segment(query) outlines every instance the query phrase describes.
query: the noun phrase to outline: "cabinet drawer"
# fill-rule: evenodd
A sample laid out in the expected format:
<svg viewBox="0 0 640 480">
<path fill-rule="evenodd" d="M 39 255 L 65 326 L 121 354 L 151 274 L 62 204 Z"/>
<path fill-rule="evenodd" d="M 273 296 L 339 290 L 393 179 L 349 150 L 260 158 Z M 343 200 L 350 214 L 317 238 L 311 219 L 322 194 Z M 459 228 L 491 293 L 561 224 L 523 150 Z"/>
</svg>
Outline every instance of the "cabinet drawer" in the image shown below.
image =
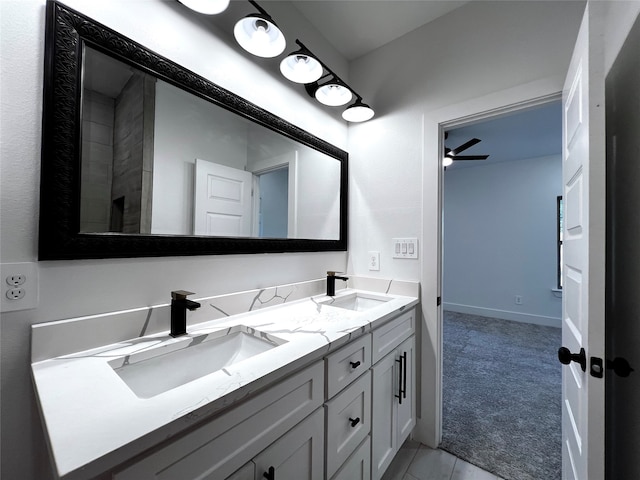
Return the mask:
<svg viewBox="0 0 640 480">
<path fill-rule="evenodd" d="M 249 462 L 246 464 L 233 474 L 225 480 L 255 480 L 255 465 L 253 462 Z"/>
<path fill-rule="evenodd" d="M 114 474 L 114 480 L 144 480 L 151 479 L 174 480 L 206 479 L 215 480 L 229 476 L 321 405 L 323 400 L 324 373 L 323 362 L 319 362 L 292 376 L 196 429 L 125 469 Z"/>
<path fill-rule="evenodd" d="M 345 463 L 331 480 L 371 480 L 371 462 L 370 439 L 368 435 L 358 448 Z"/>
<path fill-rule="evenodd" d="M 366 334 L 353 342 L 326 357 L 327 393 L 326 392 L 327 399 L 331 398 L 352 382 L 368 369 L 371 365 L 371 334 Z"/>
<path fill-rule="evenodd" d="M 372 363 L 376 363 L 386 355 L 396 348 L 399 344 L 410 336 L 415 333 L 415 309 L 411 309 L 373 331 L 372 334 Z"/>
<path fill-rule="evenodd" d="M 327 477 L 331 477 L 340 467 L 370 432 L 371 410 L 371 372 L 370 370 L 326 404 L 327 440 L 326 444 L 327 472 Z"/>
<path fill-rule="evenodd" d="M 273 468 L 273 479 L 282 480 L 324 480 L 324 412 L 321 407 L 311 415 L 271 445 L 254 459 L 255 467 L 255 479 L 263 480 L 268 477 L 269 468 Z"/>
</svg>

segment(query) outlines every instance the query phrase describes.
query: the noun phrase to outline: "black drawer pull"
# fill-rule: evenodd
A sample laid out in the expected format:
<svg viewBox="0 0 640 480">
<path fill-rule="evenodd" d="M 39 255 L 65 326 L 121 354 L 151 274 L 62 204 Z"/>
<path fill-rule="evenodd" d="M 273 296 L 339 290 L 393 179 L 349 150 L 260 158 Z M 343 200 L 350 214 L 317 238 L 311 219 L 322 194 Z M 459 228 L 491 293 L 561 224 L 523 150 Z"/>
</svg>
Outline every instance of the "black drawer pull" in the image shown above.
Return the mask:
<svg viewBox="0 0 640 480">
<path fill-rule="evenodd" d="M 361 365 L 361 362 L 359 361 L 355 361 L 357 362 L 350 362 L 351 367 L 354 369 Z"/>
<path fill-rule="evenodd" d="M 356 419 L 349 418 L 349 419 L 351 426 L 351 427 L 355 427 L 360 421 L 360 418 L 358 417 L 354 418 Z"/>
<path fill-rule="evenodd" d="M 275 470 L 273 466 L 270 466 L 268 472 L 263 472 L 263 477 L 268 480 L 275 480 Z"/>
</svg>

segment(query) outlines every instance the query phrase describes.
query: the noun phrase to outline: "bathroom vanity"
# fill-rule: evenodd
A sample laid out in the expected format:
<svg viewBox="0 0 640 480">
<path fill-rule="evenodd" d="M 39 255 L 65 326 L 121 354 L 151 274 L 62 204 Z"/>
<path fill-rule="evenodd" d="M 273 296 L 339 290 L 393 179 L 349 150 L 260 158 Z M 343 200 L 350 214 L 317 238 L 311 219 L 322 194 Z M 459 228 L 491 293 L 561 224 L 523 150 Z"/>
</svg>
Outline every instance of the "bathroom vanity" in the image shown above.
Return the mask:
<svg viewBox="0 0 640 480">
<path fill-rule="evenodd" d="M 270 307 L 189 325 L 187 336 L 171 338 L 166 330 L 80 351 L 80 339 L 97 328 L 105 316 L 87 317 L 33 326 L 33 377 L 56 474 L 62 479 L 111 478 L 120 480 L 175 479 L 379 479 L 415 425 L 415 349 L 416 297 L 344 288 L 334 297 L 317 294 Z M 55 345 L 57 334 L 64 347 Z M 120 312 L 123 316 L 145 312 Z"/>
</svg>

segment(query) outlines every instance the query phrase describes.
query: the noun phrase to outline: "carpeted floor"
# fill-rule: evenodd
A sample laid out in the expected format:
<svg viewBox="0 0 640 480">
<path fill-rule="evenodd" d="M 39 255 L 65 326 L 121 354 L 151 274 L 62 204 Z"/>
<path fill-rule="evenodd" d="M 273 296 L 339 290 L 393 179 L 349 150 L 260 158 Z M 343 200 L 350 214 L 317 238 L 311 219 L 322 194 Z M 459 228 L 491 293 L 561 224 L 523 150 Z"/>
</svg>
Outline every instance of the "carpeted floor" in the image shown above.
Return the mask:
<svg viewBox="0 0 640 480">
<path fill-rule="evenodd" d="M 451 312 L 444 312 L 443 394 L 443 440 L 441 448 L 467 461 L 508 480 L 555 480 L 561 478 L 561 365 L 557 359 L 557 350 L 561 343 L 561 329 Z"/>
</svg>

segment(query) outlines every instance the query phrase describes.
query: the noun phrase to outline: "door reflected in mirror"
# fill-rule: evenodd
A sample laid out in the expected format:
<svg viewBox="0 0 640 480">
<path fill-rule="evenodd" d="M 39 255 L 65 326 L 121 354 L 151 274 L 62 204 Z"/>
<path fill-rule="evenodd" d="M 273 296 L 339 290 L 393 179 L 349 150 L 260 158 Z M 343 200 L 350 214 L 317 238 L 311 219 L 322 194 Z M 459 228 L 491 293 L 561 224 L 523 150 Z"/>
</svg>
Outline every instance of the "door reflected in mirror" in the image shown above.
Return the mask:
<svg viewBox="0 0 640 480">
<path fill-rule="evenodd" d="M 300 143 L 85 45 L 83 59 L 80 233 L 141 234 L 336 240 L 340 238 L 340 209 L 341 165 L 339 160 Z"/>
</svg>

